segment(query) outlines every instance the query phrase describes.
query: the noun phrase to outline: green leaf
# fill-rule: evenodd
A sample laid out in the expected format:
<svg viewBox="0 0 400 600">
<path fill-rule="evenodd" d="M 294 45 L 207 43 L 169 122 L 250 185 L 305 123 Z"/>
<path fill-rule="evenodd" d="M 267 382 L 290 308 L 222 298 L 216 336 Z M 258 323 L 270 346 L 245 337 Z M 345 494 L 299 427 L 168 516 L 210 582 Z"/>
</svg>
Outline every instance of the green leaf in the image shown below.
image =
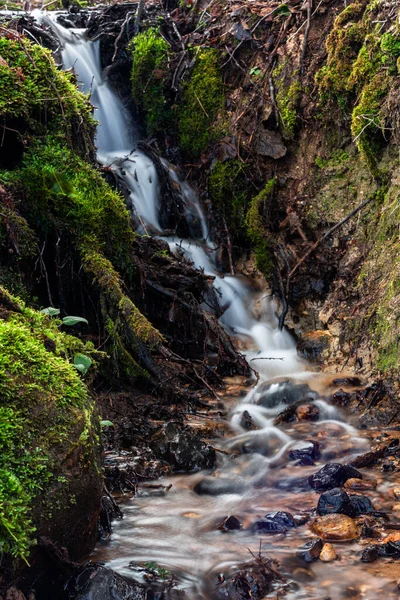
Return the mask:
<svg viewBox="0 0 400 600">
<path fill-rule="evenodd" d="M 107 420 L 101 420 L 100 423 L 101 427 L 114 427 L 114 425 L 111 421 Z"/>
<path fill-rule="evenodd" d="M 83 323 L 88 324 L 88 322 L 85 318 L 76 316 L 67 316 L 62 319 L 62 321 L 63 325 L 72 326 L 77 324 L 78 323 Z"/>
<path fill-rule="evenodd" d="M 58 316 L 60 313 L 60 309 L 59 309 L 52 307 L 48 307 L 43 309 L 40 311 L 42 315 L 43 314 L 47 315 L 51 317 Z"/>
<path fill-rule="evenodd" d="M 275 11 L 275 15 L 281 15 L 288 16 L 291 14 L 288 5 L 284 3 L 282 3 Z"/>
<path fill-rule="evenodd" d="M 84 375 L 86 374 L 92 363 L 92 361 L 87 355 L 77 353 L 74 357 L 74 367 Z"/>
</svg>

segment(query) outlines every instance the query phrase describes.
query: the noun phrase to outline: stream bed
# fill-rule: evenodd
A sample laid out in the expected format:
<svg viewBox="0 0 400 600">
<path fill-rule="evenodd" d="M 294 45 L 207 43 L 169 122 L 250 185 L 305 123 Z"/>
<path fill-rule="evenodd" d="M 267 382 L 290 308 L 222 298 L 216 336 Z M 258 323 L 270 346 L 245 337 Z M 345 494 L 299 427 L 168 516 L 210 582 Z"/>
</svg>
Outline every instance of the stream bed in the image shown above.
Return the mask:
<svg viewBox="0 0 400 600">
<path fill-rule="evenodd" d="M 221 397 L 227 416 L 209 416 L 224 426 L 227 434 L 211 441 L 217 452 L 217 467 L 213 471 L 171 476 L 148 486 L 139 486 L 138 496 L 118 498 L 125 518 L 115 521 L 112 537 L 107 545 L 99 545 L 92 558 L 128 577 L 142 577 L 132 564 L 150 563 L 175 574 L 178 588 L 185 590 L 188 600 L 214 598 L 216 585 L 235 566 L 253 560 L 258 554 L 278 561 L 280 571 L 289 581 L 285 597 L 300 600 L 355 598 L 371 599 L 399 597 L 400 563 L 384 558 L 370 564 L 360 561 L 362 549 L 372 541 L 367 538 L 333 544 L 338 558 L 328 564 L 318 560 L 309 563 L 297 554 L 297 548 L 317 537 L 309 530 L 320 494 L 310 487 L 308 478 L 327 463 L 349 463 L 355 456 L 367 452 L 377 432 L 359 430 L 357 417 L 330 403 L 334 392 L 361 389 L 363 384 L 345 376 L 315 372 L 297 356 L 295 344 L 289 333 L 279 329 L 274 302 L 243 277 L 224 274 L 218 265 L 217 253 L 195 191 L 178 175 L 174 167 L 165 162 L 164 166 L 185 200 L 188 222 L 196 222 L 197 236 L 183 240 L 162 231 L 159 218 L 160 204 L 156 169 L 150 158 L 138 149 L 135 128 L 120 100 L 101 75 L 99 45 L 86 39 L 84 30 L 66 29 L 57 23 L 57 15 L 36 14 L 36 18 L 53 29 L 61 44 L 64 69 L 74 69 L 83 90 L 90 91 L 99 125 L 96 141 L 99 162 L 117 172 L 131 191 L 132 209 L 140 233 L 151 233 L 165 240 L 173 252 L 214 278 L 214 289 L 224 310 L 221 321 L 260 378 L 247 386 L 242 379 L 227 380 L 227 390 Z M 374 480 L 370 490 L 361 492 L 371 500 L 375 512 L 389 512 L 395 503 L 390 491 L 395 485 L 393 474 L 382 476 L 362 468 L 363 480 Z M 294 517 L 290 525 L 266 531 L 261 524 L 274 519 L 270 513 L 285 511 Z M 279 420 L 278 416 L 292 406 L 294 418 Z"/>
</svg>

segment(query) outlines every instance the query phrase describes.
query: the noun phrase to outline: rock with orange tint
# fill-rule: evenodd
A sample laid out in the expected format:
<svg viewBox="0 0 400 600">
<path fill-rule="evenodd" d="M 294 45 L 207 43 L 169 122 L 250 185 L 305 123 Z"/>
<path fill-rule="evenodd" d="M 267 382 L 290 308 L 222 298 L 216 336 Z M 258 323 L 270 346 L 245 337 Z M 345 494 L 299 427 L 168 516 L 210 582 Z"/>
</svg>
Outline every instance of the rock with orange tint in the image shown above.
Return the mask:
<svg viewBox="0 0 400 600">
<path fill-rule="evenodd" d="M 383 539 L 382 543 L 385 544 L 389 542 L 399 542 L 400 540 L 400 531 L 394 531 L 388 535 Z"/>
<path fill-rule="evenodd" d="M 360 534 L 359 529 L 353 519 L 343 514 L 328 514 L 317 518 L 309 525 L 312 532 L 325 541 L 350 541 L 358 538 Z"/>
<path fill-rule="evenodd" d="M 314 421 L 318 420 L 319 416 L 319 408 L 312 404 L 303 404 L 296 409 L 296 415 L 299 420 L 303 420 Z"/>
<path fill-rule="evenodd" d="M 324 562 L 331 562 L 337 559 L 338 557 L 332 544 L 328 543 L 325 543 L 323 547 L 319 557 L 320 560 Z"/>
<path fill-rule="evenodd" d="M 346 481 L 344 485 L 345 489 L 356 490 L 371 490 L 376 489 L 377 485 L 378 484 L 374 481 L 370 480 L 364 480 L 356 478 L 351 478 Z"/>
</svg>

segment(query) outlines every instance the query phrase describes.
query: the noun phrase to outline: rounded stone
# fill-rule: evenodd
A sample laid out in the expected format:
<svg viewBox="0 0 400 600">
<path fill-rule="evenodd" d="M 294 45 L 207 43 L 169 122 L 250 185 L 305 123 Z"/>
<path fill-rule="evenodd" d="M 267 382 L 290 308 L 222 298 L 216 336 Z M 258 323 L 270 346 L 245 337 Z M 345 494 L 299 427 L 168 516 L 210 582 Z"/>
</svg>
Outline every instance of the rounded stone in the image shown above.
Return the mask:
<svg viewBox="0 0 400 600">
<path fill-rule="evenodd" d="M 312 532 L 325 541 L 350 541 L 358 538 L 360 534 L 359 529 L 353 519 L 343 514 L 328 514 L 317 518 L 309 525 Z"/>
<path fill-rule="evenodd" d="M 325 543 L 323 547 L 321 552 L 319 558 L 322 562 L 331 562 L 337 559 L 338 557 L 332 544 L 328 543 Z"/>
</svg>

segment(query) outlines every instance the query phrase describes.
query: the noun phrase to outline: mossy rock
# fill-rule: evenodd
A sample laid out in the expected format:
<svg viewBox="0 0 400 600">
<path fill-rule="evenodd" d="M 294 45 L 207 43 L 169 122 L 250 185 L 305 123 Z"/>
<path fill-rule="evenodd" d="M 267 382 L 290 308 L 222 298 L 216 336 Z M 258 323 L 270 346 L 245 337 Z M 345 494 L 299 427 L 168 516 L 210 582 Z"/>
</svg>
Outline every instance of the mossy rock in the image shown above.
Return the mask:
<svg viewBox="0 0 400 600">
<path fill-rule="evenodd" d="M 60 332 L 59 323 L 32 309 L 27 308 L 22 301 L 9 295 L 4 288 L 0 288 L 0 549 L 2 553 L 27 561 L 37 536 L 45 535 L 65 546 L 73 558 L 81 558 L 92 549 L 96 534 L 96 524 L 99 513 L 102 487 L 100 459 L 99 420 L 86 386 L 71 360 L 75 349 L 85 347 L 78 339 Z"/>
</svg>

